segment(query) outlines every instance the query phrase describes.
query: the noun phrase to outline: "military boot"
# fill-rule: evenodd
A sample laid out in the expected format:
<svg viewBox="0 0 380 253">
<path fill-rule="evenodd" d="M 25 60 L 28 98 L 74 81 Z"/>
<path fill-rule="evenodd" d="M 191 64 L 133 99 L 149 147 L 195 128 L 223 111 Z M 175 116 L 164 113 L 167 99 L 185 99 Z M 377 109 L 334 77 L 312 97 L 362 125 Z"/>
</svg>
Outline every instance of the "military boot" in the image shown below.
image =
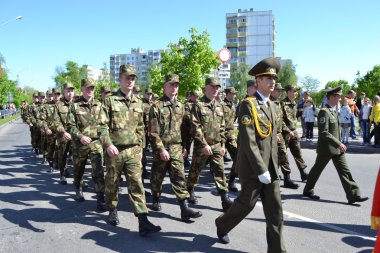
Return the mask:
<svg viewBox="0 0 380 253">
<path fill-rule="evenodd" d="M 191 218 L 197 218 L 202 216 L 202 213 L 199 211 L 194 211 L 193 209 L 189 208 L 188 204 L 188 200 L 186 199 L 179 201 L 181 212 L 181 219 L 184 221 L 186 221 L 190 219 Z"/>
<path fill-rule="evenodd" d="M 188 193 L 189 191 L 190 196 L 188 200 L 189 203 L 193 204 L 197 204 L 198 202 L 196 195 L 195 197 L 194 189 L 192 188 L 188 188 Z"/>
<path fill-rule="evenodd" d="M 60 184 L 65 185 L 67 185 L 67 180 L 65 176 L 63 175 L 61 175 L 60 180 Z"/>
<path fill-rule="evenodd" d="M 153 225 L 148 219 L 147 216 L 147 214 L 138 214 L 139 228 L 139 234 L 142 236 L 144 236 L 150 233 L 154 233 L 160 231 L 162 227 Z"/>
<path fill-rule="evenodd" d="M 82 187 L 76 187 L 76 191 L 75 200 L 79 202 L 81 202 L 85 201 L 83 194 L 83 192 Z"/>
<path fill-rule="evenodd" d="M 53 171 L 54 173 L 54 169 L 53 162 L 49 162 L 49 167 L 48 172 L 52 173 Z"/>
<path fill-rule="evenodd" d="M 238 189 L 235 183 L 235 177 L 231 172 L 229 178 L 228 187 L 229 191 L 234 192 L 238 192 Z"/>
<path fill-rule="evenodd" d="M 282 187 L 287 188 L 294 189 L 298 189 L 299 185 L 292 180 L 291 179 L 289 174 L 285 174 L 284 177 L 284 186 Z"/>
<path fill-rule="evenodd" d="M 161 205 L 159 201 L 159 197 L 157 196 L 153 196 L 152 201 L 152 210 L 157 211 L 161 211 L 162 207 L 161 209 Z"/>
<path fill-rule="evenodd" d="M 107 211 L 106 205 L 104 197 L 104 192 L 98 192 L 97 195 L 97 211 L 99 212 L 103 212 Z"/>
<path fill-rule="evenodd" d="M 220 193 L 222 204 L 223 211 L 225 212 L 230 208 L 233 203 L 233 202 L 229 197 L 228 193 L 225 191 L 221 191 Z"/>
<path fill-rule="evenodd" d="M 116 208 L 109 210 L 109 214 L 107 219 L 107 223 L 114 226 L 119 225 L 120 222 L 118 216 L 117 210 Z"/>
<path fill-rule="evenodd" d="M 301 179 L 302 182 L 306 182 L 308 178 L 308 174 L 305 169 L 303 169 L 300 171 Z"/>
</svg>

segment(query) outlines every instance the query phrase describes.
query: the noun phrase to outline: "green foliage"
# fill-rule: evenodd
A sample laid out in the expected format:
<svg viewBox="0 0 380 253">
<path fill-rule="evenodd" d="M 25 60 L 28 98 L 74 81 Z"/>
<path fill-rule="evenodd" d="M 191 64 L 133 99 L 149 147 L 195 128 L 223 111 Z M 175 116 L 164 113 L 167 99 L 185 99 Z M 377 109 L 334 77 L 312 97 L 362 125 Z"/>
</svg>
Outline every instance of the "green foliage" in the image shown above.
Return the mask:
<svg viewBox="0 0 380 253">
<path fill-rule="evenodd" d="M 359 74 L 357 80 L 356 78 L 357 88 L 358 86 L 357 92 L 364 92 L 366 93 L 366 97 L 373 98 L 380 90 L 380 65 L 376 65 L 372 70 L 367 72 L 367 74 L 362 77 L 361 78 Z"/>
<path fill-rule="evenodd" d="M 347 94 L 348 92 L 351 88 L 351 87 L 346 80 L 340 80 L 336 81 L 330 81 L 325 85 L 325 89 L 341 86 L 343 86 L 342 94 Z"/>
<path fill-rule="evenodd" d="M 297 83 L 296 69 L 296 65 L 293 65 L 292 60 L 286 60 L 284 64 L 282 65 L 277 77 L 277 82 L 281 83 L 283 87 L 290 84 L 296 85 Z"/>
<path fill-rule="evenodd" d="M 314 92 L 318 90 L 318 85 L 319 87 L 320 82 L 319 80 L 310 76 L 306 76 L 302 79 L 301 84 L 302 82 L 302 87 L 304 91 Z"/>
<path fill-rule="evenodd" d="M 80 87 L 81 79 L 85 78 L 87 75 L 87 69 L 84 67 L 79 67 L 77 63 L 73 61 L 67 61 L 65 65 L 65 70 L 61 67 L 57 67 L 56 70 L 56 75 L 54 78 L 55 83 L 57 88 L 62 88 L 65 82 L 69 81 L 70 82 L 74 85 L 76 91 L 78 92 L 80 91 Z"/>
<path fill-rule="evenodd" d="M 183 37 L 179 38 L 178 43 L 170 43 L 168 46 L 169 50 L 162 53 L 162 57 L 158 65 L 152 66 L 149 72 L 148 79 L 151 85 L 150 87 L 156 94 L 162 94 L 162 87 L 165 75 L 176 74 L 180 76 L 180 83 L 179 96 L 184 97 L 187 91 L 198 89 L 198 90 L 204 87 L 204 80 L 210 73 L 212 69 L 216 69 L 218 63 L 217 54 L 212 49 L 210 45 L 210 34 L 206 31 L 203 31 L 200 35 L 194 27 L 189 30 L 190 36 L 189 40 Z"/>
<path fill-rule="evenodd" d="M 240 64 L 232 68 L 231 67 L 230 85 L 236 88 L 237 93 L 236 97 L 240 99 L 244 98 L 246 96 L 247 92 L 247 81 L 252 79 L 252 77 L 248 75 L 249 68 L 249 64 Z"/>
<path fill-rule="evenodd" d="M 18 93 L 17 83 L 15 81 L 9 80 L 8 79 L 6 75 L 5 75 L 1 77 L 0 78 L 0 104 L 6 104 L 10 101 L 8 101 L 8 97 L 9 93 L 13 93 L 14 94 L 14 98 L 15 100 L 16 96 Z M 14 100 L 13 102 L 15 102 Z"/>
</svg>

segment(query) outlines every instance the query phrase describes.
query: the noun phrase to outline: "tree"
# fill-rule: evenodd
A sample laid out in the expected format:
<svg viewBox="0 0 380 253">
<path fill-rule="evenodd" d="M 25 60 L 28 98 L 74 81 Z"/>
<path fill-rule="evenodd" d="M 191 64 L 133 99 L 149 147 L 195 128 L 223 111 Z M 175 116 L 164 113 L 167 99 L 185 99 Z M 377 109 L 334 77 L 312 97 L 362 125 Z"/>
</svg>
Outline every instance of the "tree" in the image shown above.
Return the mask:
<svg viewBox="0 0 380 253">
<path fill-rule="evenodd" d="M 296 69 L 296 65 L 293 65 L 292 60 L 286 60 L 279 72 L 277 77 L 277 81 L 275 81 L 282 84 L 282 86 L 284 86 L 290 84 L 296 85 L 297 83 Z"/>
<path fill-rule="evenodd" d="M 76 91 L 80 91 L 80 86 L 81 80 L 87 76 L 87 69 L 84 67 L 79 67 L 77 63 L 72 61 L 67 61 L 65 65 L 65 69 L 61 67 L 56 67 L 56 76 L 54 77 L 53 78 L 56 84 L 57 89 L 58 88 L 62 88 L 65 82 L 69 81 L 70 82 L 74 85 Z"/>
<path fill-rule="evenodd" d="M 247 88 L 246 89 L 247 81 L 252 79 L 252 77 L 248 75 L 249 68 L 249 64 L 239 64 L 238 66 L 231 69 L 230 84 L 236 89 L 237 93 L 237 98 L 241 99 L 245 97 Z"/>
<path fill-rule="evenodd" d="M 302 79 L 301 84 L 302 82 L 302 88 L 306 91 L 313 92 L 318 90 L 318 85 L 319 87 L 320 81 L 317 79 L 313 78 L 310 76 L 306 76 Z"/>
<path fill-rule="evenodd" d="M 372 70 L 367 72 L 367 74 L 361 77 L 360 76 L 360 72 L 356 80 L 357 86 L 358 87 L 357 92 L 365 92 L 367 97 L 372 98 L 380 91 L 380 65 L 375 65 Z"/>
<path fill-rule="evenodd" d="M 212 69 L 216 69 L 218 63 L 217 54 L 212 49 L 210 45 L 210 34 L 206 31 L 203 31 L 200 35 L 194 27 L 189 30 L 190 36 L 189 40 L 183 37 L 180 37 L 178 43 L 170 43 L 168 46 L 169 50 L 163 52 L 159 64 L 152 66 L 148 75 L 148 79 L 151 84 L 150 88 L 157 94 L 162 94 L 162 86 L 164 77 L 169 74 L 177 74 L 180 78 L 180 83 L 179 96 L 183 98 L 187 91 L 194 90 L 198 90 L 203 87 L 205 79 L 210 73 Z"/>
<path fill-rule="evenodd" d="M 336 81 L 331 81 L 327 82 L 326 86 L 325 84 L 325 89 L 332 88 L 336 87 L 341 86 L 343 87 L 342 94 L 347 94 L 348 92 L 351 88 L 351 87 L 346 80 L 340 80 Z"/>
</svg>

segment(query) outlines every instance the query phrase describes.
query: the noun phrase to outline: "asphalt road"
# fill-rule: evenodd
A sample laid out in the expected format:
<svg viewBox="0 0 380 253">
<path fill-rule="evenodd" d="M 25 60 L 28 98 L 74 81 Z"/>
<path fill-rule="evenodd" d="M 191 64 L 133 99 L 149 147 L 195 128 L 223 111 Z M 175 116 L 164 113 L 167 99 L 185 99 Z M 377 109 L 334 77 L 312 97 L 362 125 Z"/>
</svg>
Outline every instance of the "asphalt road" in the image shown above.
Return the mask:
<svg viewBox="0 0 380 253">
<path fill-rule="evenodd" d="M 132 213 L 124 180 L 119 198 L 119 213 L 121 224 L 115 228 L 105 223 L 106 213 L 95 213 L 96 200 L 89 168 L 86 172 L 85 178 L 91 187 L 85 192 L 86 202 L 78 203 L 73 200 L 74 190 L 71 177 L 67 186 L 59 185 L 59 173 L 48 174 L 46 165 L 41 165 L 41 158 L 36 158 L 32 152 L 28 127 L 19 120 L 0 127 L 0 252 L 171 252 L 266 252 L 265 221 L 260 201 L 246 219 L 229 234 L 232 243 L 224 245 L 217 242 L 214 221 L 221 213 L 221 204 L 208 168 L 204 168 L 200 182 L 196 190 L 200 203 L 194 207 L 203 211 L 203 216 L 190 223 L 185 223 L 180 220 L 180 210 L 170 187 L 168 177 L 165 181 L 161 212 L 150 211 L 150 221 L 162 227 L 162 232 L 143 238 L 139 236 L 137 220 Z M 361 146 L 354 142 L 346 156 L 354 178 L 361 188 L 362 196 L 369 196 L 370 200 L 355 206 L 348 205 L 336 171 L 331 162 L 326 168 L 316 186 L 316 193 L 321 196 L 320 202 L 302 198 L 303 182 L 298 190 L 282 189 L 282 196 L 285 222 L 284 233 L 287 252 L 370 252 L 374 244 L 376 232 L 370 229 L 370 215 L 374 186 L 379 166 L 379 151 L 373 148 Z M 315 145 L 308 143 L 303 147 L 303 155 L 310 169 L 316 160 Z M 295 170 L 291 173 L 294 180 L 300 180 L 299 172 Z M 290 157 L 291 167 L 295 168 L 294 160 Z M 226 167 L 228 171 L 232 163 L 227 163 Z M 152 199 L 147 198 L 148 207 Z"/>
</svg>

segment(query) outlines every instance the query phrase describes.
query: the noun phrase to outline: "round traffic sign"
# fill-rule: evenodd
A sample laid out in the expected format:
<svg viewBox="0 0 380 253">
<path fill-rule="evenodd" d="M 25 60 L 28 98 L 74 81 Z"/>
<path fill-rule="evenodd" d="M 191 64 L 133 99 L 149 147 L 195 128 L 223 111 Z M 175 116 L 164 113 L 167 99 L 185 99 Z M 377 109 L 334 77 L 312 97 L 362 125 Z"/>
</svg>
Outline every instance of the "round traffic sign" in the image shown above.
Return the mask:
<svg viewBox="0 0 380 253">
<path fill-rule="evenodd" d="M 226 48 L 222 48 L 218 53 L 218 57 L 221 62 L 228 62 L 231 58 L 231 54 L 230 50 Z"/>
</svg>

